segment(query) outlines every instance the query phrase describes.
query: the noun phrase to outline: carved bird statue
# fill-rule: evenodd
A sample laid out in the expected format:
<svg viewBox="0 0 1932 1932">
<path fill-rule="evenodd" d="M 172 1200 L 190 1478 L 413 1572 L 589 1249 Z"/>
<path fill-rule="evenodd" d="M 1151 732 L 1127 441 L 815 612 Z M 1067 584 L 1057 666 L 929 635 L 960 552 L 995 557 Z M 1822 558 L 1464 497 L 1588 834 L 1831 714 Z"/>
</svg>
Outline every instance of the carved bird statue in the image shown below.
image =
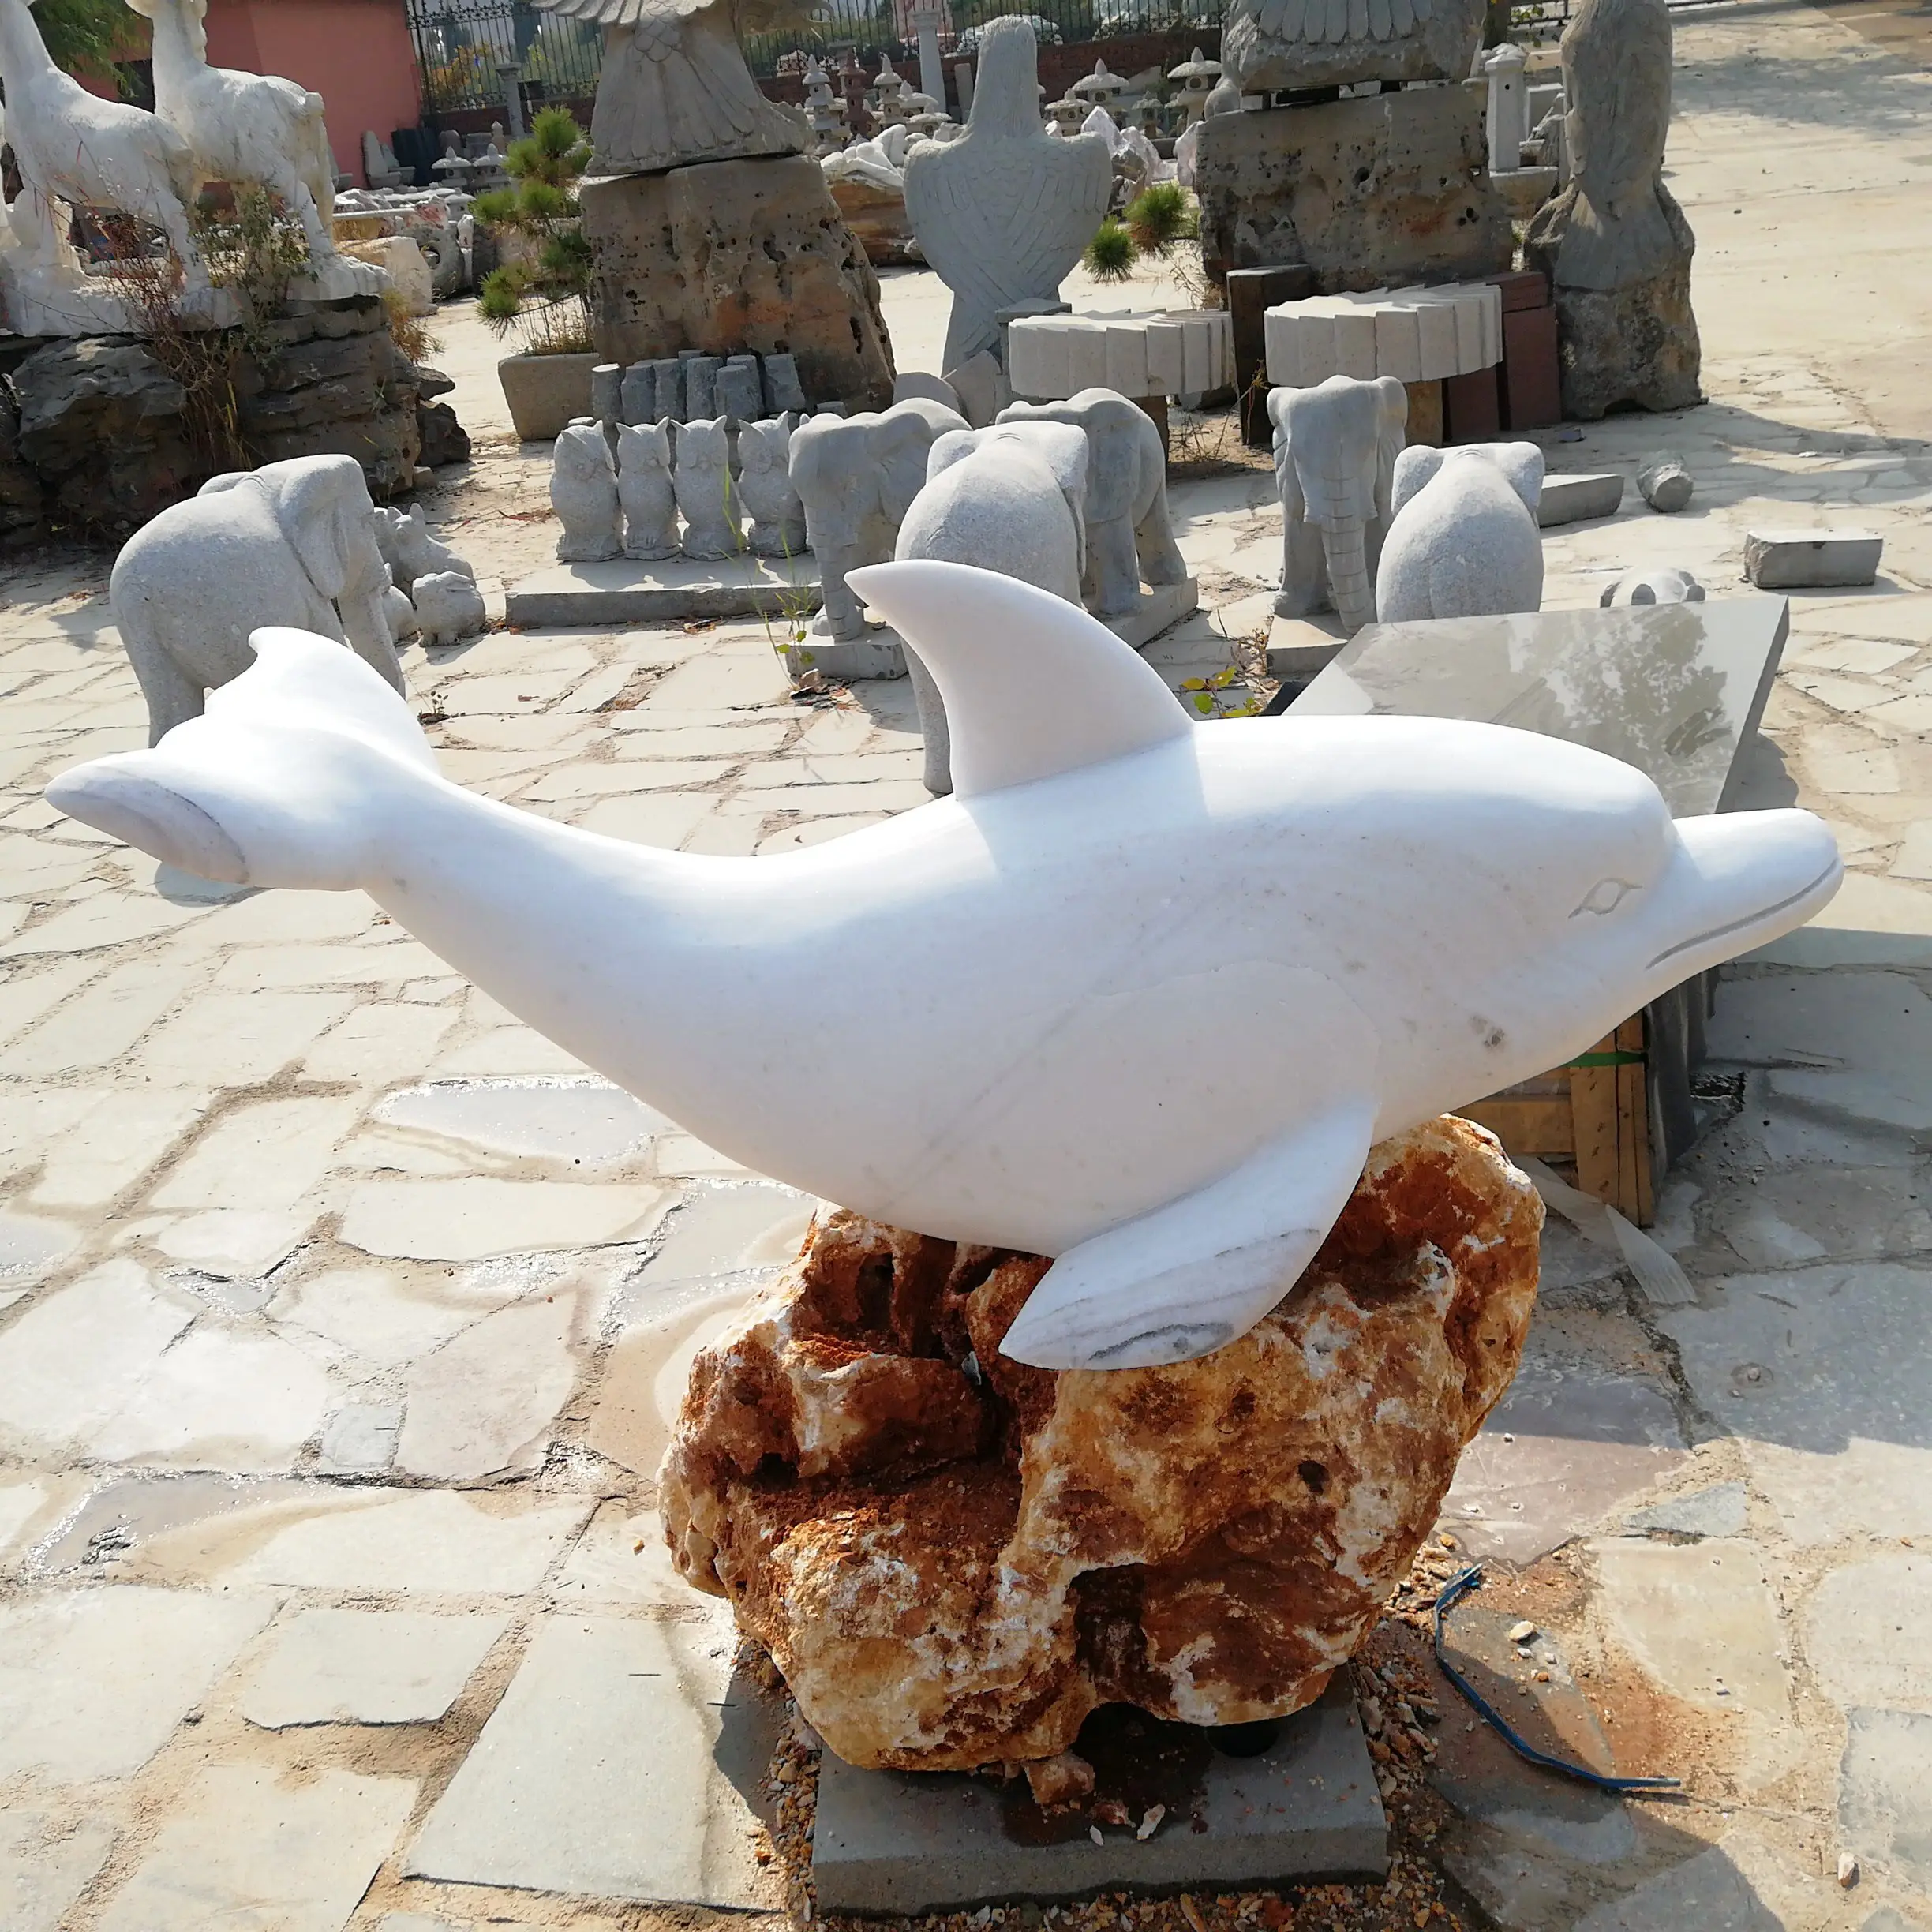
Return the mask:
<svg viewBox="0 0 1932 1932">
<path fill-rule="evenodd" d="M 1666 0 L 1583 0 L 1562 39 L 1562 66 L 1567 107 L 1565 130 L 1574 194 L 1556 261 L 1556 279 L 1564 286 L 1605 289 L 1623 286 L 1663 272 L 1690 245 L 1688 229 L 1661 179 L 1672 109 L 1672 36 Z"/>
<path fill-rule="evenodd" d="M 1110 144 L 1097 134 L 1060 140 L 1047 135 L 1039 121 L 1036 43 L 1033 27 L 1025 17 L 1002 17 L 986 25 L 966 133 L 951 143 L 922 148 L 909 154 L 904 174 L 907 214 L 925 259 L 953 292 L 953 301 L 943 359 L 948 372 L 998 343 L 997 312 L 1031 301 L 1051 301 L 1106 215 L 1114 178 Z"/>
<path fill-rule="evenodd" d="M 558 16 L 599 23 L 607 29 L 605 59 L 593 116 L 593 171 L 608 173 L 649 172 L 702 160 L 802 152 L 807 140 L 804 122 L 764 96 L 751 75 L 738 40 L 740 23 L 731 0 L 535 0 L 535 4 Z"/>
</svg>

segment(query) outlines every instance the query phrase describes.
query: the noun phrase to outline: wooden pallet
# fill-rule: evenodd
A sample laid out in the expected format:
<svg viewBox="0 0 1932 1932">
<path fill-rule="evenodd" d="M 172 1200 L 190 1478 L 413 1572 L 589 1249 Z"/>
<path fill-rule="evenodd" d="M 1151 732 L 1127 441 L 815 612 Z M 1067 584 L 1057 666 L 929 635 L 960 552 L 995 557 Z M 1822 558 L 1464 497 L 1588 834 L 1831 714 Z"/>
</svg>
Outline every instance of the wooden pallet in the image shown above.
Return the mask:
<svg viewBox="0 0 1932 1932">
<path fill-rule="evenodd" d="M 1638 1226 L 1649 1225 L 1654 1212 L 1649 1061 L 1644 1017 L 1639 1013 L 1574 1061 L 1460 1110 L 1464 1115 L 1495 1132 L 1509 1151 L 1574 1166 L 1578 1188 L 1609 1204 Z"/>
</svg>

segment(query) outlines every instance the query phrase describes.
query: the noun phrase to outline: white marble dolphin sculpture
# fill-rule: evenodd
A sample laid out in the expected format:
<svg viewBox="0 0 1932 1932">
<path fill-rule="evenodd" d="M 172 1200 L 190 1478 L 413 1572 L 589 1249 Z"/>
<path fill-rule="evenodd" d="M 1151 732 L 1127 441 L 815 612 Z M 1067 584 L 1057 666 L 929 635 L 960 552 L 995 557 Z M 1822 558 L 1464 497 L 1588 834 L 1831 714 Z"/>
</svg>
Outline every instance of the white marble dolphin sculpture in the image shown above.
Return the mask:
<svg viewBox="0 0 1932 1932">
<path fill-rule="evenodd" d="M 1795 809 L 1674 822 L 1647 777 L 1597 752 L 1500 726 L 1379 717 L 1190 722 L 1155 672 L 1080 608 L 1009 578 L 924 560 L 855 571 L 854 584 L 915 643 L 942 690 L 953 733 L 953 796 L 796 854 L 754 859 L 680 855 L 589 833 L 475 796 L 441 777 L 408 705 L 340 645 L 289 630 L 256 632 L 257 663 L 155 747 L 84 764 L 48 787 L 57 807 L 200 875 L 265 886 L 365 889 L 411 932 L 534 1027 L 751 1168 L 908 1229 L 1057 1256 L 1003 1345 L 1014 1358 L 1050 1368 L 1145 1366 L 1204 1354 L 1246 1331 L 1287 1290 L 1329 1231 L 1376 1140 L 1567 1061 L 1676 983 L 1801 923 L 1831 898 L 1841 867 L 1826 827 Z"/>
</svg>

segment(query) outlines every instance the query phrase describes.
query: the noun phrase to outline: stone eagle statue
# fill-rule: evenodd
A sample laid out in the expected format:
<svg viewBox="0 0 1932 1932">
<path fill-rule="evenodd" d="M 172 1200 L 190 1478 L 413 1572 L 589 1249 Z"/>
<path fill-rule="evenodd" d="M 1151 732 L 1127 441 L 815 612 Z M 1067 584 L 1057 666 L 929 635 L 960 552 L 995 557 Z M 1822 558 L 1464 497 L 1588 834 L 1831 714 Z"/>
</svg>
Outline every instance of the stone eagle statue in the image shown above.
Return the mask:
<svg viewBox="0 0 1932 1932">
<path fill-rule="evenodd" d="M 999 17 L 987 24 L 981 44 L 977 78 L 965 133 L 950 144 L 923 146 L 909 153 L 904 173 L 907 214 L 925 259 L 953 292 L 953 302 L 943 358 L 947 372 L 998 343 L 997 312 L 1032 300 L 1051 301 L 1105 217 L 1112 188 L 1113 167 L 1110 144 L 1099 134 L 1065 139 L 1048 136 L 1039 121 L 1035 29 L 1024 17 Z"/>
<path fill-rule="evenodd" d="M 535 4 L 558 16 L 597 22 L 606 28 L 605 55 L 593 114 L 593 171 L 607 174 L 646 173 L 699 161 L 803 152 L 807 140 L 803 121 L 766 98 L 753 80 L 739 46 L 728 0 L 535 0 Z"/>
</svg>

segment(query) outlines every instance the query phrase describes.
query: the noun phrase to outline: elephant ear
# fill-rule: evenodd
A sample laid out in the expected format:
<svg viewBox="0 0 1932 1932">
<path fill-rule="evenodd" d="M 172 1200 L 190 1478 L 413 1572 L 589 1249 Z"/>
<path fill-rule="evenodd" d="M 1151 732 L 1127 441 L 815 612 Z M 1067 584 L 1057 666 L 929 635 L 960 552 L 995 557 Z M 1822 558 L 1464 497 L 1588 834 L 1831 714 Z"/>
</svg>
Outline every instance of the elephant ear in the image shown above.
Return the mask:
<svg viewBox="0 0 1932 1932">
<path fill-rule="evenodd" d="M 333 602 L 350 584 L 358 535 L 373 541 L 373 519 L 359 466 L 347 458 L 317 460 L 286 481 L 279 492 L 279 518 L 283 530 L 311 582 L 320 595 Z"/>
<path fill-rule="evenodd" d="M 1444 460 L 1444 452 L 1440 449 L 1419 444 L 1406 449 L 1397 457 L 1394 468 L 1391 501 L 1391 517 L 1399 513 L 1406 504 L 1421 491 L 1438 474 Z"/>
<path fill-rule="evenodd" d="M 1537 511 L 1545 471 L 1544 454 L 1537 444 L 1526 441 L 1514 441 L 1486 446 L 1497 466 L 1533 515 Z"/>
<path fill-rule="evenodd" d="M 1391 377 L 1377 378 L 1375 385 L 1380 395 L 1377 482 L 1380 513 L 1384 517 L 1392 516 L 1393 475 L 1406 446 L 1409 402 L 1406 388 L 1398 378 Z"/>
<path fill-rule="evenodd" d="M 979 432 L 970 431 L 948 431 L 934 440 L 928 452 L 925 480 L 929 483 L 974 453 L 979 446 Z"/>
<path fill-rule="evenodd" d="M 208 479 L 197 492 L 197 496 L 208 496 L 227 492 L 252 480 L 253 472 L 230 472 L 219 474 Z"/>
<path fill-rule="evenodd" d="M 889 517 L 896 522 L 901 520 L 927 479 L 930 447 L 933 439 L 933 426 L 922 416 L 910 410 L 903 417 L 890 411 L 881 415 L 871 433 L 871 450 L 880 470 L 879 496 Z"/>
</svg>

